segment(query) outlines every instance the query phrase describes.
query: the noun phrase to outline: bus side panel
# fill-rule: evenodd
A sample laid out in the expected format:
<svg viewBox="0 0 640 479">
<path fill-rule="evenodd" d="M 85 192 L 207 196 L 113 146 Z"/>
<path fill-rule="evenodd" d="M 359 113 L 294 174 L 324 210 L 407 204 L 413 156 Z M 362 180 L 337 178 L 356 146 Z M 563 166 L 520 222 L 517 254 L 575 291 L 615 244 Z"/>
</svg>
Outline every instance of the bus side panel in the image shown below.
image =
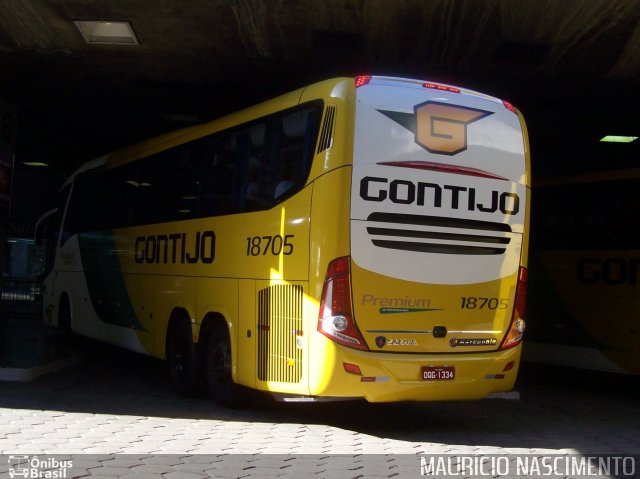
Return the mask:
<svg viewBox="0 0 640 479">
<path fill-rule="evenodd" d="M 138 316 L 139 308 L 135 306 L 130 297 L 131 288 L 121 270 L 114 238 L 110 230 L 88 234 L 73 235 L 60 246 L 55 267 L 46 280 L 47 289 L 45 301 L 47 311 L 51 311 L 51 321 L 57 323 L 61 307 L 60 301 L 64 296 L 68 297 L 71 316 L 71 327 L 74 332 L 145 354 L 153 354 L 153 328 L 147 315 Z M 97 253 L 108 244 L 108 256 Z"/>
<path fill-rule="evenodd" d="M 125 300 L 123 297 L 123 302 L 128 301 L 128 306 L 135 315 L 138 326 L 136 333 L 147 354 L 159 357 L 163 357 L 164 348 L 158 349 L 156 345 L 156 337 L 159 324 L 166 324 L 168 316 L 164 316 L 168 313 L 160 308 L 162 300 L 157 293 L 159 291 L 175 291 L 175 286 L 168 284 L 167 279 L 159 277 L 141 277 L 137 275 L 126 274 L 122 277 L 126 286 L 127 296 Z"/>
<path fill-rule="evenodd" d="M 310 276 L 308 310 L 308 318 L 305 327 L 310 331 L 309 350 L 313 352 L 309 356 L 309 387 L 311 391 L 322 391 L 331 378 L 331 372 L 328 367 L 336 358 L 336 346 L 317 331 L 319 308 L 325 277 L 329 263 L 336 258 L 349 255 L 350 251 L 349 216 L 349 202 L 351 186 L 351 167 L 342 167 L 322 176 L 314 182 L 314 189 L 311 213 L 313 220 L 311 226 L 309 259 L 310 263 Z"/>
<path fill-rule="evenodd" d="M 535 191 L 533 219 L 539 232 L 532 240 L 531 268 L 529 273 L 530 293 L 527 307 L 529 319 L 524 357 L 528 361 L 621 373 L 640 374 L 640 343 L 638 339 L 638 319 L 640 272 L 640 254 L 636 230 L 627 226 L 633 223 L 640 212 L 637 200 L 640 172 L 636 169 L 626 170 L 620 169 L 539 179 Z"/>
<path fill-rule="evenodd" d="M 130 273 L 148 275 L 168 274 L 178 276 L 269 279 L 285 277 L 303 281 L 308 275 L 307 253 L 309 220 L 309 207 L 311 200 L 311 188 L 307 187 L 291 198 L 268 210 L 241 214 L 151 225 L 129 229 L 122 235 L 118 244 L 123 270 Z"/>
<path fill-rule="evenodd" d="M 573 367 L 640 374 L 640 347 L 636 335 L 638 321 L 635 313 L 640 307 L 640 298 L 637 293 L 640 250 L 596 249 L 573 251 L 568 250 L 536 251 L 532 279 L 536 294 L 531 296 L 530 314 L 533 319 L 526 350 L 526 358 L 536 362 L 556 364 L 560 361 Z"/>
<path fill-rule="evenodd" d="M 257 374 L 256 369 L 257 361 L 256 352 L 257 348 L 256 309 L 256 289 L 254 280 L 238 280 L 238 298 L 237 335 L 238 339 L 236 351 L 232 350 L 234 367 L 233 365 L 233 371 L 237 371 L 237 376 L 234 375 L 234 380 L 240 384 L 250 387 L 256 387 L 256 378 Z"/>
</svg>

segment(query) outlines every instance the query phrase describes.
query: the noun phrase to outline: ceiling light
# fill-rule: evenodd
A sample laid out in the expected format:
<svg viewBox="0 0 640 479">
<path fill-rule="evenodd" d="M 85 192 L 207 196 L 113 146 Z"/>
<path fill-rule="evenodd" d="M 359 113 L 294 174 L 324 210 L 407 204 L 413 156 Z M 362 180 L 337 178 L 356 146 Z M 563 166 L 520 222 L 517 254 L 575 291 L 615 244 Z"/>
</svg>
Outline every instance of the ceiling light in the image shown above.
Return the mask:
<svg viewBox="0 0 640 479">
<path fill-rule="evenodd" d="M 27 161 L 22 163 L 27 166 L 40 167 L 46 167 L 49 165 L 43 162 L 35 162 Z"/>
<path fill-rule="evenodd" d="M 608 135 L 603 137 L 600 141 L 601 142 L 623 143 L 628 143 L 632 142 L 638 138 L 639 137 L 631 136 L 622 136 Z"/>
<path fill-rule="evenodd" d="M 92 44 L 108 44 L 131 45 L 139 45 L 137 39 L 129 22 L 92 21 L 73 21 L 79 30 L 87 43 Z"/>
</svg>

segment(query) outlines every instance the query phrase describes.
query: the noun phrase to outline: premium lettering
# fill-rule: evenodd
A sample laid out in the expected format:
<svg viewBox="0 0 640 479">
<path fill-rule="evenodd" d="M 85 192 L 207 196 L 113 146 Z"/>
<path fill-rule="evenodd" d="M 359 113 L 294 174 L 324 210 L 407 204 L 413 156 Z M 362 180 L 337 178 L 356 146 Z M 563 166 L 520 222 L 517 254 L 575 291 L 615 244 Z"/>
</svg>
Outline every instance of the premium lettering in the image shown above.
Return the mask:
<svg viewBox="0 0 640 479">
<path fill-rule="evenodd" d="M 415 204 L 419 206 L 428 206 L 436 208 L 447 207 L 454 209 L 464 209 L 489 213 L 500 212 L 506 215 L 517 215 L 520 208 L 520 199 L 517 193 L 493 191 L 487 192 L 479 192 L 476 188 L 451 185 L 441 185 L 425 182 L 414 182 L 407 180 L 390 180 L 386 178 L 367 176 L 360 180 L 360 197 L 366 201 L 378 202 L 389 201 L 396 204 Z"/>
<path fill-rule="evenodd" d="M 409 307 L 414 308 L 429 308 L 431 305 L 431 300 L 423 298 L 411 298 L 407 296 L 403 297 L 378 297 L 371 294 L 363 294 L 361 302 L 362 305 L 405 308 Z"/>
<path fill-rule="evenodd" d="M 198 263 L 211 264 L 215 258 L 215 248 L 216 240 L 214 231 L 203 231 L 190 235 L 186 233 L 176 233 L 165 235 L 139 236 L 135 239 L 135 263 L 160 264 L 194 264 Z"/>
</svg>

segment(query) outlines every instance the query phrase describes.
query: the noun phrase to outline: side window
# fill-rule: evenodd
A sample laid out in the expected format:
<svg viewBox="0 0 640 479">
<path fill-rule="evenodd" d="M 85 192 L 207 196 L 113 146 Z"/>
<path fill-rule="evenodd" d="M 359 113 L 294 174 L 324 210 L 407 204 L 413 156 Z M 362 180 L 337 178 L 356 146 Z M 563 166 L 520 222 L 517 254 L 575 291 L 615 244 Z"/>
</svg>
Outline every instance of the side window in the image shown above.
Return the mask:
<svg viewBox="0 0 640 479">
<path fill-rule="evenodd" d="M 214 214 L 219 215 L 230 214 L 239 211 L 239 197 L 241 177 L 241 170 L 236 161 L 235 152 L 233 146 L 232 135 L 226 131 L 215 135 L 214 139 L 218 142 L 216 150 L 212 159 L 213 170 L 212 175 L 213 190 L 211 193 L 214 199 Z"/>
<path fill-rule="evenodd" d="M 238 167 L 240 179 L 240 187 L 238 192 L 238 211 L 251 211 L 261 209 L 268 205 L 269 197 L 269 166 L 268 159 L 265 154 L 266 122 L 261 122 L 238 131 L 233 132 L 230 136 L 231 145 L 234 152 L 235 162 Z"/>
<path fill-rule="evenodd" d="M 180 209 L 194 211 L 194 216 L 203 217 L 224 214 L 232 211 L 235 197 L 234 192 L 235 179 L 233 172 L 233 158 L 231 153 L 225 149 L 226 139 L 226 134 L 216 134 L 201 139 L 189 144 L 189 162 L 182 193 L 180 197 Z"/>
<path fill-rule="evenodd" d="M 49 217 L 45 219 L 36 232 L 36 243 L 43 253 L 41 257 L 41 270 L 37 276 L 43 276 L 49 273 L 53 267 L 59 238 L 62 218 L 62 209 L 59 205 L 56 212 Z"/>
<path fill-rule="evenodd" d="M 113 191 L 112 195 L 113 209 L 117 212 L 117 216 L 114 220 L 114 225 L 118 227 L 124 227 L 134 225 L 138 221 L 136 204 L 139 200 L 139 191 L 141 187 L 142 180 L 139 174 L 139 162 L 128 164 L 113 171 Z"/>
<path fill-rule="evenodd" d="M 316 138 L 319 113 L 317 109 L 308 108 L 283 115 L 274 119 L 273 135 L 274 153 L 273 159 L 274 183 L 273 199 L 279 202 L 304 186 L 309 170 Z"/>
<path fill-rule="evenodd" d="M 187 145 L 181 145 L 147 159 L 143 164 L 147 175 L 152 183 L 148 189 L 147 200 L 152 203 L 147 205 L 146 210 L 157 210 L 150 219 L 154 223 L 173 221 L 191 218 L 197 216 L 197 208 L 198 186 L 192 178 L 193 174 L 189 149 Z"/>
<path fill-rule="evenodd" d="M 269 208 L 300 190 L 305 184 L 312 162 L 322 109 L 322 101 L 317 101 L 219 132 L 107 171 L 99 169 L 77 175 L 65 223 L 66 236 L 80 232 L 156 223 L 261 210 Z"/>
<path fill-rule="evenodd" d="M 236 212 L 261 210 L 269 208 L 300 190 L 304 185 L 310 169 L 317 137 L 319 120 L 321 113 L 321 102 L 276 114 L 229 132 L 230 148 L 233 152 L 236 168 L 236 176 L 239 180 L 237 191 Z"/>
<path fill-rule="evenodd" d="M 77 227 L 78 219 L 77 217 L 79 213 L 77 206 L 76 193 L 76 189 L 74 184 L 71 191 L 71 197 L 68 208 L 66 214 L 64 218 L 64 224 L 62 225 L 61 240 L 61 245 L 65 243 L 69 237 L 77 232 Z"/>
<path fill-rule="evenodd" d="M 43 219 L 40 223 L 36 224 L 34 235 L 37 250 L 40 254 L 37 260 L 39 264 L 39 271 L 36 276 L 42 276 L 50 272 L 53 267 L 58 243 L 62 229 L 62 224 L 63 214 L 65 210 L 71 186 L 67 184 L 60 192 L 56 200 L 56 207 L 51 214 Z M 63 235 L 63 241 L 67 240 Z"/>
<path fill-rule="evenodd" d="M 177 177 L 179 164 L 181 166 L 186 160 L 186 148 L 182 146 L 153 155 L 137 162 L 139 168 L 138 173 L 139 183 L 137 189 L 138 200 L 135 204 L 137 224 L 148 224 L 165 222 L 174 220 L 178 216 L 176 196 L 178 195 L 178 189 L 177 182 L 183 179 Z"/>
<path fill-rule="evenodd" d="M 99 198 L 98 194 L 94 188 L 97 183 L 95 172 L 79 174 L 75 180 L 71 192 L 71 196 L 63 230 L 63 237 L 61 243 L 64 243 L 70 236 L 78 233 L 95 229 L 96 223 L 96 216 L 100 213 L 98 204 Z"/>
<path fill-rule="evenodd" d="M 200 215 L 202 191 L 203 186 L 201 181 L 199 167 L 198 148 L 194 142 L 185 147 L 181 153 L 175 159 L 175 176 L 173 184 L 171 212 L 174 218 L 178 220 L 198 217 Z"/>
</svg>

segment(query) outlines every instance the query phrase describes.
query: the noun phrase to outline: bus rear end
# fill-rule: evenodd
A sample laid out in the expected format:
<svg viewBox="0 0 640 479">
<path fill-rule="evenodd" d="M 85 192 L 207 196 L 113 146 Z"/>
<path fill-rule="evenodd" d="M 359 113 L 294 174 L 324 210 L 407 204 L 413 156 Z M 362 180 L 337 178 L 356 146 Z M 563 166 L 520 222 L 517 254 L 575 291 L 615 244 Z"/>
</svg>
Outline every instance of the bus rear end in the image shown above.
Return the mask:
<svg viewBox="0 0 640 479">
<path fill-rule="evenodd" d="M 335 357 L 313 394 L 364 397 L 370 401 L 474 399 L 512 389 L 516 380 L 524 328 L 529 190 L 529 166 L 526 129 L 522 117 L 509 103 L 465 89 L 419 81 L 379 77 L 356 78 L 354 142 L 349 227 L 350 255 L 337 258 L 329 264 L 320 307 L 318 330 L 331 344 Z"/>
</svg>

